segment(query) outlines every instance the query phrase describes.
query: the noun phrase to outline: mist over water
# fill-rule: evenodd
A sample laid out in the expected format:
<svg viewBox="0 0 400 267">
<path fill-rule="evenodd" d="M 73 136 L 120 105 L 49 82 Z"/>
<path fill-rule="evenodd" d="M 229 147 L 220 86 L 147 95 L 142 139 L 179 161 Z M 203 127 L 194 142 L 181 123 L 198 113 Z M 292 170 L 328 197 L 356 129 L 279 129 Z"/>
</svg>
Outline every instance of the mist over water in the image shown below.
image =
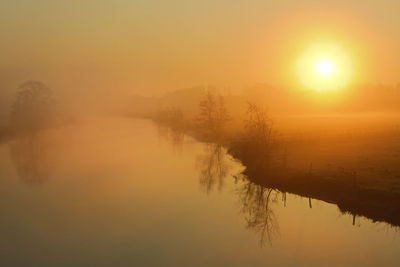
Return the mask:
<svg viewBox="0 0 400 267">
<path fill-rule="evenodd" d="M 354 226 L 352 214 L 342 214 L 336 205 L 287 193 L 257 185 L 240 174 L 245 167 L 235 160 L 222 147 L 198 142 L 185 134 L 177 138 L 172 131 L 167 133 L 147 120 L 90 117 L 83 123 L 45 130 L 31 139 L 24 137 L 0 145 L 1 208 L 6 215 L 1 222 L 1 264 L 7 266 L 55 265 L 60 266 L 94 265 L 99 266 L 122 265 L 185 265 L 202 266 L 206 265 L 263 266 L 267 263 L 275 265 L 325 265 L 328 258 L 331 265 L 373 265 L 378 261 L 390 266 L 399 265 L 397 254 L 400 245 L 397 228 L 385 223 L 376 224 L 366 217 L 356 217 Z"/>
<path fill-rule="evenodd" d="M 0 266 L 340 266 L 399 266 L 400 188 L 400 53 L 399 1 L 381 0 L 226 1 L 137 0 L 133 1 L 54 1 L 46 0 L 24 1 L 1 0 L 0 5 L 0 209 Z"/>
<path fill-rule="evenodd" d="M 65 98 L 41 81 L 26 81 L 17 88 L 1 131 L 0 166 L 2 208 L 7 216 L 0 223 L 3 238 L 0 264 L 7 266 L 59 266 L 161 265 L 264 266 L 266 262 L 276 265 L 325 265 L 350 266 L 360 264 L 374 267 L 379 261 L 393 267 L 399 264 L 397 254 L 400 244 L 398 239 L 400 191 L 398 184 L 399 135 L 397 106 L 386 105 L 387 111 L 374 112 L 370 104 L 363 112 L 354 112 L 344 106 L 327 113 L 305 108 L 305 102 L 293 106 L 288 103 L 294 99 L 268 86 L 255 87 L 237 94 L 212 87 L 196 87 L 177 91 L 158 97 L 139 96 L 81 99 Z M 397 93 L 392 91 L 388 96 L 395 97 Z M 271 99 L 283 102 L 271 104 Z"/>
</svg>

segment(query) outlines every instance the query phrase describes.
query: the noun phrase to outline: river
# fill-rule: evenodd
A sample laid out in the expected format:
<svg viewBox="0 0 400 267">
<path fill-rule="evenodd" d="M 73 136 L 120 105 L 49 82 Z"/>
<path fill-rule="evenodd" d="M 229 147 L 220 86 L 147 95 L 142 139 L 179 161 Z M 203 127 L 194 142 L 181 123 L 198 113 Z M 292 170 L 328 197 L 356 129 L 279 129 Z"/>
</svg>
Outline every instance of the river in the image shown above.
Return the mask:
<svg viewBox="0 0 400 267">
<path fill-rule="evenodd" d="M 230 157 L 222 147 L 198 142 L 190 137 L 158 126 L 147 120 L 108 117 L 104 118 L 88 118 L 76 124 L 43 131 L 33 136 L 15 139 L 0 145 L 0 266 L 375 266 L 400 266 L 400 238 L 397 228 L 384 223 L 375 223 L 368 219 L 341 213 L 336 205 L 272 190 L 253 184 L 240 174 L 245 167 Z"/>
</svg>

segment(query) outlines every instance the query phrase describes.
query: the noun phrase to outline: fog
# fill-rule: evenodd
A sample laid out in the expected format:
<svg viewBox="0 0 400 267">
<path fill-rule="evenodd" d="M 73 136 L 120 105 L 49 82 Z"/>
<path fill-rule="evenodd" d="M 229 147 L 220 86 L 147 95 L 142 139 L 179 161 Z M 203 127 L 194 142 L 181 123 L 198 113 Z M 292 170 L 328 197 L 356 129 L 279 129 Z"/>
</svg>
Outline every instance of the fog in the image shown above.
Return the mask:
<svg viewBox="0 0 400 267">
<path fill-rule="evenodd" d="M 267 263 L 279 266 L 305 265 L 370 266 L 382 265 L 399 266 L 400 187 L 400 52 L 399 1 L 318 0 L 294 1 L 179 1 L 104 1 L 19 1 L 3 0 L 0 4 L 0 177 L 0 205 L 5 217 L 0 222 L 0 266 L 263 266 Z"/>
</svg>

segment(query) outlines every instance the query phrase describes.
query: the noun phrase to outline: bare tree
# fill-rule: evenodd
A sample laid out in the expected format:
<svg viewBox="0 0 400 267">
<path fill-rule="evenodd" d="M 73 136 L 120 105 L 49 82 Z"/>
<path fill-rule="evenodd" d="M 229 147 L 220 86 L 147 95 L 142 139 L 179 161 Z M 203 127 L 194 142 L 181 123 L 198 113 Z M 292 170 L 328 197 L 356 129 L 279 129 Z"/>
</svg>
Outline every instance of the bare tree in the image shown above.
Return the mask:
<svg viewBox="0 0 400 267">
<path fill-rule="evenodd" d="M 204 99 L 200 101 L 199 106 L 200 112 L 197 118 L 197 121 L 200 128 L 206 135 L 215 137 L 219 137 L 222 132 L 224 125 L 231 119 L 226 108 L 225 103 L 223 96 L 219 95 L 217 96 L 209 90 L 208 90 L 205 95 Z"/>
<path fill-rule="evenodd" d="M 259 156 L 266 156 L 269 150 L 272 143 L 272 138 L 273 122 L 269 117 L 265 108 L 253 103 L 248 103 L 247 118 L 245 121 L 246 135 L 247 141 L 252 148 L 253 149 L 262 154 Z"/>
</svg>

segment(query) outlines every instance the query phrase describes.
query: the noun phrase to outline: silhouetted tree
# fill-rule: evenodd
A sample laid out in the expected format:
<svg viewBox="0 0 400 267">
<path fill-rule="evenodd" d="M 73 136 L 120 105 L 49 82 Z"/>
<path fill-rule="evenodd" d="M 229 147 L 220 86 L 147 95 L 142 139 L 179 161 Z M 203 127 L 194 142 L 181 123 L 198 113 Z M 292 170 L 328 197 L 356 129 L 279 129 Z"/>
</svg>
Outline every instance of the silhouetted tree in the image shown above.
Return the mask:
<svg viewBox="0 0 400 267">
<path fill-rule="evenodd" d="M 272 133 L 273 125 L 272 121 L 268 116 L 267 111 L 262 107 L 256 104 L 252 103 L 248 103 L 247 117 L 245 121 L 245 134 L 242 140 L 248 153 L 252 154 L 262 161 L 269 155 L 272 142 Z"/>
<path fill-rule="evenodd" d="M 267 151 L 272 142 L 272 133 L 273 125 L 272 120 L 268 117 L 267 112 L 264 108 L 256 104 L 252 103 L 248 103 L 247 118 L 245 122 L 245 126 L 246 130 L 247 138 L 253 142 L 255 147 L 257 147 L 263 151 Z"/>
<path fill-rule="evenodd" d="M 18 89 L 17 96 L 10 113 L 10 124 L 12 129 L 17 133 L 35 132 L 50 125 L 55 120 L 55 107 L 52 92 L 46 85 L 41 82 L 35 81 L 29 81 L 22 84 Z"/>
<path fill-rule="evenodd" d="M 220 95 L 217 96 L 208 90 L 205 95 L 204 99 L 200 101 L 199 106 L 200 112 L 197 118 L 197 121 L 200 128 L 206 135 L 211 136 L 218 137 L 221 133 L 225 124 L 231 119 L 225 105 L 224 97 Z"/>
<path fill-rule="evenodd" d="M 246 166 L 252 166 L 258 169 L 258 171 L 267 168 L 270 164 L 274 149 L 276 153 L 277 146 L 273 146 L 275 143 L 273 139 L 273 125 L 272 121 L 269 117 L 266 110 L 262 107 L 252 103 L 248 104 L 247 116 L 244 122 L 245 131 L 241 134 L 230 144 L 229 153 L 235 157 L 241 159 Z"/>
</svg>

